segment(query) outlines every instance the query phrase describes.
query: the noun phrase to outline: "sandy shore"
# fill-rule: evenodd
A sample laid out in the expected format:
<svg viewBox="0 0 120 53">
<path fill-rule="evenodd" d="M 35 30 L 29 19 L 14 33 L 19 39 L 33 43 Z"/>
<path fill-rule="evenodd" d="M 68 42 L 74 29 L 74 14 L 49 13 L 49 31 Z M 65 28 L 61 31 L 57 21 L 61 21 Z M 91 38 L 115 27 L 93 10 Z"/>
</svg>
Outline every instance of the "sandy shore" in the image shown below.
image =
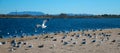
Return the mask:
<svg viewBox="0 0 120 53">
<path fill-rule="evenodd" d="M 41 35 L 37 36 L 32 36 L 21 38 L 4 39 L 0 39 L 0 53 L 120 53 L 120 28 L 115 28 L 117 29 L 110 29 L 96 30 L 80 31 L 76 31 L 65 33 L 61 33 L 53 34 L 55 33 Z"/>
</svg>

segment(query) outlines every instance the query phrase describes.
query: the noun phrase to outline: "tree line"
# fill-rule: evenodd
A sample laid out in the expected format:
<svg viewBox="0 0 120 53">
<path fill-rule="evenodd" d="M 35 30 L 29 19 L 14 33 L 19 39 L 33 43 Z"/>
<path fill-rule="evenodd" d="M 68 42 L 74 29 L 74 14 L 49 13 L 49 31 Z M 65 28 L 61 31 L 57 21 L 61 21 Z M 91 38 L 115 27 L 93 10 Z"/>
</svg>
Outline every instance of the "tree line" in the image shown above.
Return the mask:
<svg viewBox="0 0 120 53">
<path fill-rule="evenodd" d="M 71 16 L 70 15 L 63 13 L 62 13 L 58 15 L 52 15 L 48 14 L 44 15 L 37 15 L 35 16 L 26 14 L 22 15 L 14 15 L 4 14 L 0 14 L 0 18 L 120 18 L 120 15 L 109 14 L 97 15 L 76 15 L 78 14 Z"/>
</svg>

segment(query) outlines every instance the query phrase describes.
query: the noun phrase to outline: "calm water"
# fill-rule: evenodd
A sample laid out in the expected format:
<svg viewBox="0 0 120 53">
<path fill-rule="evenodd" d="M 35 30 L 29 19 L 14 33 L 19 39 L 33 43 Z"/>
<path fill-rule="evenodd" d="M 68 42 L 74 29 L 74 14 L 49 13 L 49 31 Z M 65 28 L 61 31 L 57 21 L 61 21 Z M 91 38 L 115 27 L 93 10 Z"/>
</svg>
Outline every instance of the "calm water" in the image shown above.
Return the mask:
<svg viewBox="0 0 120 53">
<path fill-rule="evenodd" d="M 70 31 L 71 29 L 76 30 L 81 29 L 79 30 L 92 29 L 97 29 L 112 28 L 120 28 L 120 18 L 89 18 L 91 19 L 87 18 L 80 18 L 78 19 L 79 18 L 64 19 L 63 18 L 49 19 L 49 20 L 46 24 L 48 27 L 44 29 L 40 28 L 39 28 L 36 29 L 36 25 L 36 24 L 40 24 L 38 23 L 42 24 L 43 20 L 46 20 L 44 19 L 39 19 L 41 18 L 36 19 L 30 18 L 20 18 L 16 19 L 12 18 L 0 18 L 0 36 L 8 37 L 16 35 L 19 36 L 24 34 L 28 35 L 39 34 L 47 32 L 51 32 L 66 31 Z M 35 29 L 38 31 L 36 32 L 35 33 Z"/>
</svg>

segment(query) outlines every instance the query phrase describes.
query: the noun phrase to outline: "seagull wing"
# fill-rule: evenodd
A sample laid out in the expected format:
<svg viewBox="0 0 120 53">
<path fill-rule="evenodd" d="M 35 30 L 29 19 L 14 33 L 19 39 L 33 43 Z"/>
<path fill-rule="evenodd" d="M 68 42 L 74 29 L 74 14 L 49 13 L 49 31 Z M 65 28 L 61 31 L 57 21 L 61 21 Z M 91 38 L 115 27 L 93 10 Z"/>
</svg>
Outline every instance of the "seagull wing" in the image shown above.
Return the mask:
<svg viewBox="0 0 120 53">
<path fill-rule="evenodd" d="M 45 26 L 45 24 L 47 21 L 48 20 L 44 20 L 42 26 Z"/>
<path fill-rule="evenodd" d="M 36 26 L 37 28 L 41 26 L 42 25 L 38 24 Z"/>
</svg>

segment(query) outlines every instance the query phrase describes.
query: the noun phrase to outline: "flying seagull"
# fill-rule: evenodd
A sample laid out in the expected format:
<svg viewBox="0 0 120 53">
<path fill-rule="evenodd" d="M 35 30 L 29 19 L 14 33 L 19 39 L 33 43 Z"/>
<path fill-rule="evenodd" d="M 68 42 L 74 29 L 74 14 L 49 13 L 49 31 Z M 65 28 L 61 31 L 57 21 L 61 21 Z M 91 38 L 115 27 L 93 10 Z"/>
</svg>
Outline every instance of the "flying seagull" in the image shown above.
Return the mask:
<svg viewBox="0 0 120 53">
<path fill-rule="evenodd" d="M 36 26 L 37 28 L 42 27 L 40 28 L 44 28 L 48 27 L 44 24 L 49 20 L 43 20 L 43 21 L 42 25 L 38 24 Z"/>
</svg>

